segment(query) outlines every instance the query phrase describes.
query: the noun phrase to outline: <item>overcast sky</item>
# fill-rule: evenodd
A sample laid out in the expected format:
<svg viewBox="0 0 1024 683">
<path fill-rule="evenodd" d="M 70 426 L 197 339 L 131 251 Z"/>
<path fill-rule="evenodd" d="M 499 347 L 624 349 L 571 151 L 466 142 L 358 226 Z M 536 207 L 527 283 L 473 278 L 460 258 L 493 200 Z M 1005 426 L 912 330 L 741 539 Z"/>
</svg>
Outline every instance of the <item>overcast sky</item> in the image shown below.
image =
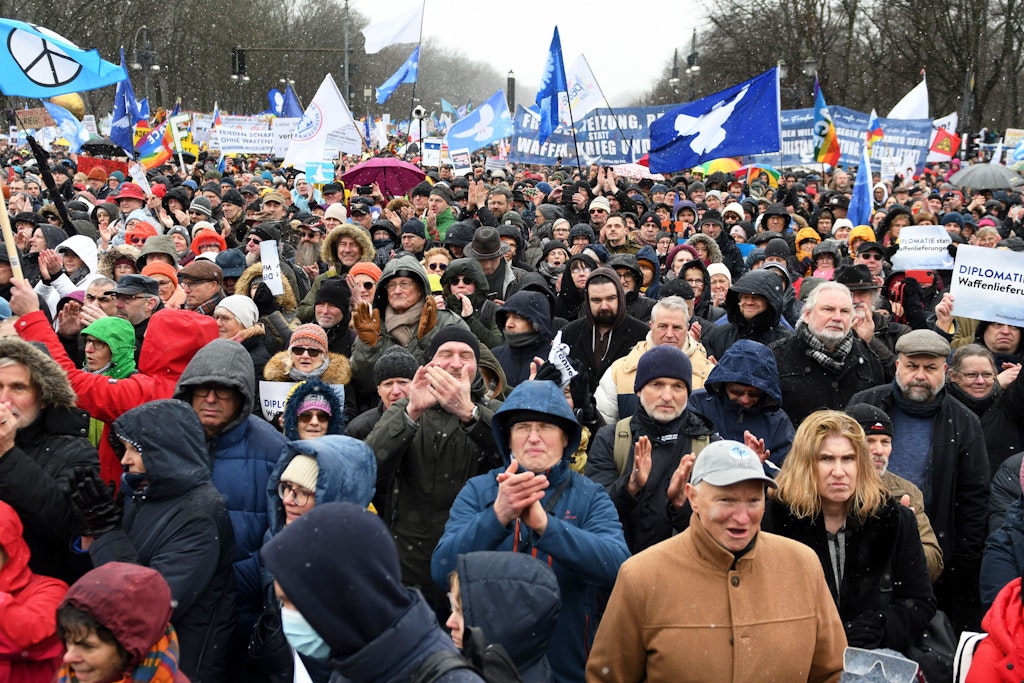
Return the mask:
<svg viewBox="0 0 1024 683">
<path fill-rule="evenodd" d="M 511 69 L 522 86 L 533 92 L 538 85 L 555 25 L 559 28 L 564 59 L 567 69 L 581 52 L 585 55 L 598 82 L 612 106 L 623 106 L 650 87 L 672 55 L 675 47 L 680 47 L 680 63 L 683 70 L 692 32 L 704 13 L 700 4 L 689 2 L 647 3 L 598 0 L 587 3 L 546 0 L 527 0 L 503 5 L 477 0 L 427 0 L 424 18 L 423 36 L 454 47 L 472 59 L 490 64 L 503 75 Z M 373 22 L 391 18 L 412 9 L 417 3 L 408 1 L 350 0 L 350 6 Z M 517 102 L 526 94 L 517 86 Z"/>
</svg>

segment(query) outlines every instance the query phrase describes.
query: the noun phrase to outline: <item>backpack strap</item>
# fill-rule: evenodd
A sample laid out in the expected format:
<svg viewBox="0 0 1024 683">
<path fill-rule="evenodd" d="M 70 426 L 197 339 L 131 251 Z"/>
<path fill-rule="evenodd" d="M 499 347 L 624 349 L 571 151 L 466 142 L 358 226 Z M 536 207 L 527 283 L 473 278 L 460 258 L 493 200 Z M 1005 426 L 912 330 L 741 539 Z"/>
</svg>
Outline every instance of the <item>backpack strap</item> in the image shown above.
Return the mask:
<svg viewBox="0 0 1024 683">
<path fill-rule="evenodd" d="M 693 437 L 691 437 L 691 448 L 694 455 L 699 455 L 701 451 L 709 445 L 711 437 L 710 433 Z"/>
<path fill-rule="evenodd" d="M 433 683 L 452 670 L 461 669 L 469 669 L 480 674 L 472 662 L 454 650 L 445 649 L 434 653 L 427 657 L 410 679 L 409 683 Z"/>
<path fill-rule="evenodd" d="M 632 437 L 630 426 L 631 417 L 626 417 L 619 420 L 616 424 L 616 430 L 613 455 L 619 477 L 625 474 L 629 453 L 632 446 Z"/>
</svg>

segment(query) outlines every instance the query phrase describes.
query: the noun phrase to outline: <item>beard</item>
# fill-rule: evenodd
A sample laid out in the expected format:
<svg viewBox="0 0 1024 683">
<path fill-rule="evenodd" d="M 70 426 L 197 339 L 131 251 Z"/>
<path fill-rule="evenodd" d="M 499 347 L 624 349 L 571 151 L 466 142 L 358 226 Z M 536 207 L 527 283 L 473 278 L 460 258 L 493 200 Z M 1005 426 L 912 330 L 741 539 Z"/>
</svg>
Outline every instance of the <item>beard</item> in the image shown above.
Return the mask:
<svg viewBox="0 0 1024 683">
<path fill-rule="evenodd" d="M 915 381 L 904 383 L 897 377 L 897 383 L 905 399 L 911 402 L 918 403 L 929 403 L 934 399 L 944 386 L 944 382 L 934 388 L 925 382 Z"/>
<path fill-rule="evenodd" d="M 300 266 L 308 266 L 316 264 L 319 256 L 319 245 L 308 242 L 300 242 L 295 249 L 294 262 Z"/>
<path fill-rule="evenodd" d="M 601 311 L 594 315 L 595 323 L 602 325 L 610 325 L 614 324 L 617 316 L 615 312 Z"/>
<path fill-rule="evenodd" d="M 832 348 L 844 340 L 848 333 L 849 332 L 831 330 L 827 329 L 817 330 L 810 328 L 811 333 L 820 341 L 829 348 Z"/>
<path fill-rule="evenodd" d="M 252 265 L 260 261 L 260 251 L 254 251 L 252 252 L 246 252 L 245 259 L 247 267 Z"/>
</svg>

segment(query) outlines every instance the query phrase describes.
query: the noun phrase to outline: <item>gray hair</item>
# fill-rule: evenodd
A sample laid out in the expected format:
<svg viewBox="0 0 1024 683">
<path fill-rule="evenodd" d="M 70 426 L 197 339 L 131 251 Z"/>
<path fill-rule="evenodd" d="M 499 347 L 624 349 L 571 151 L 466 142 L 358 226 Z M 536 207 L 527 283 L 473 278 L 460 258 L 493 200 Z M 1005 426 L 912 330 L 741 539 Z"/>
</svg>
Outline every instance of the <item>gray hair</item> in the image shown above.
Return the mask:
<svg viewBox="0 0 1024 683">
<path fill-rule="evenodd" d="M 685 300 L 679 296 L 669 296 L 659 300 L 652 308 L 650 316 L 652 326 L 654 321 L 662 312 L 675 311 L 683 313 L 685 318 L 689 323 L 689 308 Z"/>
<path fill-rule="evenodd" d="M 96 286 L 100 286 L 106 288 L 112 288 L 117 286 L 117 282 L 112 279 L 104 276 L 100 276 L 93 279 L 89 282 L 88 287 L 89 288 Z"/>
<path fill-rule="evenodd" d="M 828 281 L 820 284 L 809 294 L 803 308 L 804 315 L 808 315 L 815 306 L 818 299 L 822 292 L 829 291 L 839 292 L 844 294 L 849 298 L 852 306 L 852 296 L 847 286 L 838 282 Z"/>
</svg>

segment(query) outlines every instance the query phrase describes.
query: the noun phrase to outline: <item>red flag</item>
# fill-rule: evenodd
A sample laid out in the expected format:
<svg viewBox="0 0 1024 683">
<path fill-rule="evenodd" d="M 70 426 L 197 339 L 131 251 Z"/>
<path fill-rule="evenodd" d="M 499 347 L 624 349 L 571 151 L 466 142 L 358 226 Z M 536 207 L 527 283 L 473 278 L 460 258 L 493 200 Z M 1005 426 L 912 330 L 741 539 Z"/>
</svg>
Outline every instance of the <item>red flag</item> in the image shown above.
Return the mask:
<svg viewBox="0 0 1024 683">
<path fill-rule="evenodd" d="M 961 144 L 961 138 L 954 133 L 951 133 L 942 128 L 937 128 L 935 138 L 929 150 L 939 154 L 947 155 L 951 157 L 955 155 Z"/>
</svg>

